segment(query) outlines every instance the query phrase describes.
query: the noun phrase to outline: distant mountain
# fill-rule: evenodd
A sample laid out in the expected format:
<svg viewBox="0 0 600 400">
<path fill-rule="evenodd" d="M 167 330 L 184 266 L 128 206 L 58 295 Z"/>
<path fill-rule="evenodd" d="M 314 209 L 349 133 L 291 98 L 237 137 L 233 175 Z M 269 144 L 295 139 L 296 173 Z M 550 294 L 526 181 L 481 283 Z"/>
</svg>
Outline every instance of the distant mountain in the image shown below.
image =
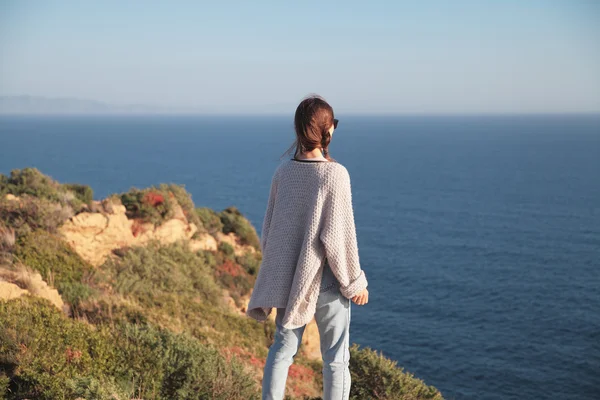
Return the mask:
<svg viewBox="0 0 600 400">
<path fill-rule="evenodd" d="M 10 114 L 14 115 L 25 114 L 55 114 L 59 115 L 64 114 L 129 114 L 196 113 L 201 112 L 201 110 L 189 108 L 180 108 L 155 106 L 139 104 L 125 105 L 116 105 L 93 100 L 80 99 L 74 98 L 49 98 L 37 96 L 31 96 L 24 95 L 20 96 L 0 96 L 0 113 L 5 115 Z"/>
</svg>

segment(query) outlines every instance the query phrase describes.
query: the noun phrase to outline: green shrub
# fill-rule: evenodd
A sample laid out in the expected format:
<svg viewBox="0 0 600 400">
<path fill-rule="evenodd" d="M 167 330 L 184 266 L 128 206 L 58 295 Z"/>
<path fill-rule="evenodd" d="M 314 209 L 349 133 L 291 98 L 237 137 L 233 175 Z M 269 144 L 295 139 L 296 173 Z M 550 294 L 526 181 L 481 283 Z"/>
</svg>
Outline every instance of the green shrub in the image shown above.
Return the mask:
<svg viewBox="0 0 600 400">
<path fill-rule="evenodd" d="M 213 278 L 210 266 L 206 264 L 204 257 L 190 251 L 184 241 L 180 241 L 167 245 L 163 245 L 157 241 L 152 241 L 144 246 L 138 246 L 129 248 L 120 259 L 110 259 L 100 268 L 111 276 L 111 281 L 116 291 L 125 296 L 132 296 L 146 306 L 154 306 L 160 299 L 160 294 L 172 293 L 179 295 L 200 295 L 207 302 L 214 305 L 220 305 L 221 292 Z"/>
<path fill-rule="evenodd" d="M 353 343 L 350 349 L 350 367 L 352 380 L 351 399 L 414 400 L 430 399 L 437 400 L 443 400 L 442 396 L 436 388 L 427 385 L 421 380 L 416 378 L 411 374 L 398 367 L 396 362 L 367 347 L 359 350 L 359 344 Z"/>
<path fill-rule="evenodd" d="M 4 400 L 9 398 L 8 397 L 8 391 L 10 380 L 10 378 L 6 375 L 5 371 L 0 371 L 0 399 Z"/>
<path fill-rule="evenodd" d="M 58 227 L 75 214 L 70 205 L 64 205 L 42 198 L 38 198 L 25 194 L 18 201 L 5 199 L 4 197 L 0 198 L 0 219 L 7 226 L 13 228 L 18 236 L 22 236 L 36 229 L 42 229 L 51 232 L 56 232 Z"/>
<path fill-rule="evenodd" d="M 194 209 L 194 205 L 190 195 L 185 189 L 184 185 L 162 183 L 157 186 L 153 186 L 143 189 L 138 189 L 133 187 L 127 192 L 123 193 L 119 196 L 122 203 L 125 207 L 128 218 L 133 219 L 140 219 L 144 222 L 150 222 L 158 226 L 171 218 L 178 217 L 177 212 L 177 205 L 181 206 L 181 211 L 188 222 L 193 223 L 199 228 L 203 227 L 200 219 Z"/>
<path fill-rule="evenodd" d="M 197 214 L 202 225 L 206 231 L 212 235 L 214 235 L 218 232 L 222 232 L 223 228 L 223 224 L 220 217 L 218 213 L 212 209 L 207 207 L 200 207 L 195 209 L 195 213 Z"/>
<path fill-rule="evenodd" d="M 129 219 L 140 219 L 145 222 L 150 222 L 158 226 L 168 219 L 173 214 L 174 202 L 171 197 L 160 192 L 155 186 L 141 190 L 134 187 L 127 192 L 121 194 L 120 198 L 122 203 L 126 209 L 126 214 Z"/>
<path fill-rule="evenodd" d="M 60 293 L 66 286 L 61 284 L 68 284 L 81 283 L 85 274 L 92 271 L 93 267 L 85 261 L 65 242 L 61 238 L 54 234 L 38 229 L 18 239 L 16 244 L 14 253 L 18 260 L 40 273 L 43 279 L 51 285 L 56 287 Z"/>
<path fill-rule="evenodd" d="M 191 194 L 186 190 L 184 184 L 178 184 L 172 183 L 168 184 L 162 183 L 158 186 L 160 190 L 165 193 L 171 193 L 174 197 L 177 202 L 181 207 L 185 216 L 189 222 L 193 223 L 200 229 L 202 226 L 202 222 L 199 217 L 195 211 L 195 206 L 193 202 Z"/>
<path fill-rule="evenodd" d="M 91 329 L 91 325 L 68 318 L 46 299 L 26 295 L 9 301 L 0 301 L 0 341 L 0 362 L 10 379 L 10 398 L 31 398 L 50 399 L 72 397 L 65 384 L 71 378 L 78 376 L 92 376 L 102 381 L 106 380 L 107 375 L 113 375 L 118 366 L 117 349 L 113 346 L 105 328 Z"/>
<path fill-rule="evenodd" d="M 134 302 L 128 301 L 122 301 L 121 299 L 110 296 L 100 296 L 92 302 L 83 304 L 84 314 L 83 320 L 95 325 L 100 325 L 105 324 L 114 325 L 120 323 L 124 323 L 145 324 L 150 323 L 153 316 L 151 311 L 142 307 Z"/>
<path fill-rule="evenodd" d="M 88 205 L 91 205 L 93 198 L 93 192 L 92 188 L 88 185 L 84 185 L 76 183 L 72 183 L 70 184 L 63 184 L 63 188 L 64 187 L 72 191 L 81 202 Z"/>
<path fill-rule="evenodd" d="M 67 318 L 48 301 L 44 299 L 27 295 L 0 303 L 0 364 L 10 380 L 6 386 L 6 379 L 0 379 L 0 383 L 10 389 L 10 398 L 34 398 L 47 399 L 84 397 L 88 399 L 131 398 L 158 399 L 259 399 L 259 394 L 255 383 L 235 358 L 228 363 L 214 347 L 202 344 L 187 334 L 178 334 L 149 325 L 138 325 L 126 323 L 92 326 L 84 322 Z"/>
<path fill-rule="evenodd" d="M 208 266 L 211 270 L 215 269 L 218 263 L 222 261 L 223 257 L 222 253 L 209 250 L 198 250 L 196 253 L 197 256 L 202 259 L 204 264 Z"/>
<path fill-rule="evenodd" d="M 129 371 L 122 371 L 131 378 L 144 383 L 144 392 L 135 394 L 141 398 L 190 399 L 259 399 L 256 385 L 252 378 L 245 373 L 240 363 L 234 358 L 229 365 L 215 348 L 203 345 L 194 338 L 187 334 L 176 335 L 169 331 L 146 326 L 128 324 L 123 326 L 121 335 L 123 339 L 119 346 L 127 357 L 124 361 L 130 367 Z"/>
<path fill-rule="evenodd" d="M 97 292 L 97 290 L 82 282 L 61 282 L 56 286 L 63 300 L 70 304 L 72 313 L 74 317 L 79 317 L 82 313 L 80 309 L 83 302 L 95 296 Z"/>
<path fill-rule="evenodd" d="M 45 199 L 52 203 L 58 203 L 64 206 L 68 205 L 73 209 L 75 213 L 81 211 L 83 203 L 90 205 L 93 198 L 93 191 L 89 186 L 78 184 L 61 184 L 50 177 L 42 173 L 36 168 L 27 167 L 21 170 L 15 169 L 11 171 L 10 177 L 0 174 L 0 197 L 4 198 L 7 193 L 17 196 L 29 195 L 38 199 Z"/>
<path fill-rule="evenodd" d="M 235 249 L 230 243 L 223 241 L 218 244 L 218 251 L 219 251 L 228 258 L 234 260 L 235 258 Z"/>
<path fill-rule="evenodd" d="M 218 252 L 204 251 L 205 257 L 212 257 L 210 264 L 213 270 L 215 280 L 222 288 L 226 289 L 235 302 L 238 307 L 242 307 L 242 297 L 250 293 L 256 280 L 256 276 L 250 275 L 244 266 L 237 262 L 237 257 L 235 256 L 233 247 L 228 242 L 219 242 Z"/>
<path fill-rule="evenodd" d="M 260 241 L 257 233 L 255 229 L 248 219 L 247 220 L 235 206 L 231 206 L 222 211 L 219 215 L 222 223 L 223 223 L 223 233 L 228 234 L 226 233 L 234 232 L 241 239 L 242 243 L 250 245 L 260 250 Z"/>
<path fill-rule="evenodd" d="M 99 379 L 93 376 L 73 376 L 75 377 L 65 379 L 65 390 L 77 399 L 94 400 L 114 400 L 119 398 L 118 393 L 125 391 L 115 383 L 113 377 L 109 377 L 105 379 Z M 132 398 L 128 395 L 122 394 L 121 399 L 127 399 Z"/>
<path fill-rule="evenodd" d="M 50 177 L 41 173 L 37 168 L 24 168 L 23 170 L 15 169 L 11 171 L 10 177 L 0 175 L 0 193 L 3 197 L 8 193 L 18 196 L 26 194 L 39 198 L 44 198 L 56 202 L 60 201 L 61 184 L 54 180 Z"/>
<path fill-rule="evenodd" d="M 247 252 L 240 256 L 236 257 L 236 262 L 245 268 L 249 275 L 253 276 L 257 275 L 259 270 L 262 259 L 262 253 L 258 251 L 254 253 Z"/>
<path fill-rule="evenodd" d="M 219 271 L 216 275 L 216 279 L 219 284 L 229 292 L 230 295 L 234 300 L 238 307 L 242 307 L 242 297 L 250 293 L 253 287 L 254 281 L 249 279 L 248 275 L 244 274 L 236 275 L 229 273 L 228 269 L 233 265 L 237 268 L 241 270 L 240 266 L 231 261 L 227 261 L 224 265 L 227 268 L 219 267 L 218 270 Z"/>
<path fill-rule="evenodd" d="M 259 354 L 265 349 L 265 333 L 262 325 L 247 318 L 242 318 L 230 309 L 223 301 L 222 287 L 226 287 L 228 276 L 224 274 L 224 282 L 216 277 L 216 271 L 226 259 L 232 268 L 234 263 L 219 252 L 200 250 L 193 254 L 182 241 L 171 245 L 159 247 L 150 243 L 145 247 L 133 247 L 123 252 L 120 259 L 107 261 L 99 269 L 98 281 L 93 286 L 103 287 L 109 285 L 111 293 L 116 292 L 126 298 L 122 302 L 119 296 L 100 298 L 86 305 L 86 318 L 91 321 L 109 323 L 116 320 L 122 321 L 141 322 L 149 321 L 158 325 L 186 331 L 203 341 L 219 346 L 243 346 Z M 231 284 L 232 297 L 239 303 L 240 291 L 246 294 L 251 287 L 252 278 L 245 274 L 236 277 Z M 245 272 L 241 266 L 237 266 L 240 272 Z"/>
<path fill-rule="evenodd" d="M 274 322 L 270 320 L 260 323 L 247 317 L 220 309 L 201 303 L 190 303 L 186 308 L 186 316 L 185 325 L 189 333 L 205 342 L 210 343 L 219 348 L 230 347 L 241 347 L 251 352 L 258 358 L 266 358 L 268 347 L 272 342 L 273 336 L 276 328 Z"/>
</svg>

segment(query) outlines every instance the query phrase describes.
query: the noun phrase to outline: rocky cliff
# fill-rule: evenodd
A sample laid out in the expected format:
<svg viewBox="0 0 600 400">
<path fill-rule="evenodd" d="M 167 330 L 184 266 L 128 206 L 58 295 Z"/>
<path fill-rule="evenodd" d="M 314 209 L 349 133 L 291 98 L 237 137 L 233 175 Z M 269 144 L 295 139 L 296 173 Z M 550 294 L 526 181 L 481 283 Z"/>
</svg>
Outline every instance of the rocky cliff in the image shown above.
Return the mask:
<svg viewBox="0 0 600 400">
<path fill-rule="evenodd" d="M 189 194 L 180 186 L 163 184 L 140 190 L 135 188 L 99 201 L 93 200 L 91 188 L 78 184 L 61 184 L 35 169 L 12 170 L 10 178 L 0 174 L 0 362 L 5 368 L 0 373 L 0 394 L 8 398 L 203 398 L 238 399 L 259 398 L 264 364 L 275 329 L 273 312 L 265 323 L 260 323 L 247 317 L 245 312 L 261 259 L 258 236 L 252 224 L 233 206 L 219 212 L 194 205 Z M 403 371 L 381 354 L 352 345 L 353 399 L 441 399 L 439 392 Z M 319 399 L 322 385 L 318 330 L 314 318 L 306 327 L 301 347 L 289 372 L 286 399 Z"/>
</svg>

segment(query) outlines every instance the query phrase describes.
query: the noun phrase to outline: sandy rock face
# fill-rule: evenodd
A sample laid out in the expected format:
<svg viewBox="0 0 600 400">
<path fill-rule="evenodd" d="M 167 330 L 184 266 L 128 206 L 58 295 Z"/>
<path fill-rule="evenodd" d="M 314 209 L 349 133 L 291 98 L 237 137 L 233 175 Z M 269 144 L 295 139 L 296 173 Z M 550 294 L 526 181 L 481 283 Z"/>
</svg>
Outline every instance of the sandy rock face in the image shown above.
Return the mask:
<svg viewBox="0 0 600 400">
<path fill-rule="evenodd" d="M 75 250 L 80 256 L 95 266 L 101 265 L 113 250 L 121 247 L 143 245 L 154 239 L 158 240 L 162 243 L 167 244 L 183 239 L 189 239 L 199 230 L 194 223 L 188 223 L 182 211 L 175 214 L 180 217 L 171 219 L 156 227 L 150 223 L 143 223 L 127 218 L 126 209 L 123 205 L 113 204 L 109 213 L 92 213 L 88 212 L 80 213 L 64 223 L 58 230 L 63 237 Z M 194 240 L 189 243 L 196 251 L 200 249 L 217 249 L 216 241 L 205 237 L 210 235 L 202 235 L 199 240 Z"/>
<path fill-rule="evenodd" d="M 252 254 L 256 252 L 256 250 L 253 246 L 245 244 L 239 244 L 238 241 L 237 236 L 232 232 L 225 234 L 221 232 L 217 232 L 215 236 L 218 242 L 226 242 L 230 244 L 234 249 L 234 253 L 237 257 L 248 253 L 252 253 Z"/>
<path fill-rule="evenodd" d="M 29 293 L 33 295 L 45 298 L 51 301 L 60 311 L 65 311 L 65 305 L 60 295 L 56 289 L 49 286 L 42 278 L 40 273 L 24 268 L 11 268 L 4 266 L 0 266 L 0 299 L 11 299 Z"/>
<path fill-rule="evenodd" d="M 190 239 L 193 234 L 197 231 L 196 225 L 192 223 L 189 224 L 179 219 L 170 219 L 159 226 L 155 228 L 151 225 L 148 230 L 145 231 L 135 238 L 135 242 L 143 244 L 152 239 L 158 239 L 162 243 L 171 243 L 181 239 Z"/>
<path fill-rule="evenodd" d="M 6 193 L 5 199 L 11 201 L 19 201 L 20 198 L 12 194 L 8 193 L 7 195 Z"/>
<path fill-rule="evenodd" d="M 118 247 L 125 246 L 135 243 L 136 239 L 133 234 L 132 230 L 133 220 L 129 220 L 125 213 L 125 207 L 121 205 L 113 205 L 113 214 L 93 213 L 80 213 L 64 223 L 58 230 L 63 237 L 76 251 L 81 257 L 95 266 L 101 265 L 112 250 Z"/>
<path fill-rule="evenodd" d="M 23 289 L 16 285 L 16 284 L 4 281 L 0 281 L 0 299 L 8 300 L 19 297 L 24 294 L 29 293 L 27 290 Z"/>
<path fill-rule="evenodd" d="M 199 250 L 205 250 L 218 251 L 218 243 L 216 239 L 211 235 L 207 233 L 203 234 L 199 235 L 199 238 L 190 240 L 189 247 L 191 251 L 195 252 Z"/>
</svg>

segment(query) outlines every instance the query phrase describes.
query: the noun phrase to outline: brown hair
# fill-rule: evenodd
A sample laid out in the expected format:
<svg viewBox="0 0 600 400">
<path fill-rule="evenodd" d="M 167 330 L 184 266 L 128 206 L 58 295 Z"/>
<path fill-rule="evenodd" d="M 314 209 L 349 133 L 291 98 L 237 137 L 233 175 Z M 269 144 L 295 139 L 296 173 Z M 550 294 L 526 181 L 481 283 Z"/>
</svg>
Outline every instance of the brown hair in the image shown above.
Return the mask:
<svg viewBox="0 0 600 400">
<path fill-rule="evenodd" d="M 336 161 L 329 155 L 328 146 L 331 140 L 331 136 L 329 130 L 333 123 L 334 117 L 333 108 L 319 95 L 313 94 L 306 97 L 301 101 L 296 110 L 294 120 L 294 127 L 296 135 L 296 140 L 284 154 L 288 153 L 295 144 L 296 148 L 294 152 L 294 157 L 302 152 L 310 151 L 318 147 L 322 148 L 324 157 L 330 161 Z"/>
</svg>

